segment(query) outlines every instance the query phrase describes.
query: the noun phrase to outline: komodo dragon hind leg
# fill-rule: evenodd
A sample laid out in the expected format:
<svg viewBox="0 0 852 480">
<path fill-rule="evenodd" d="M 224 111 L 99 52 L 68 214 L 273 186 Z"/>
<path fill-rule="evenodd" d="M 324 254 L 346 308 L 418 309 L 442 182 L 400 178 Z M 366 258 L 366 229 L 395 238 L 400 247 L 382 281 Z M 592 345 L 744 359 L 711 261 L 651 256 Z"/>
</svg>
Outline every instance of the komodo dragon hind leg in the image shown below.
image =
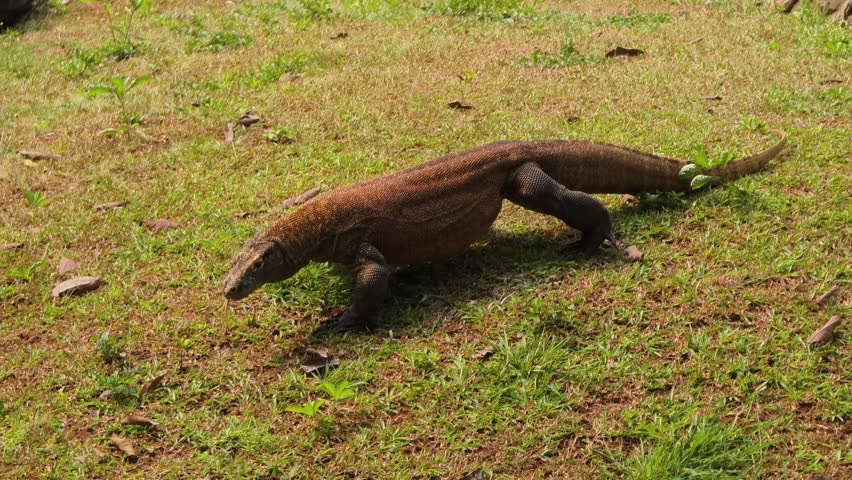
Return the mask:
<svg viewBox="0 0 852 480">
<path fill-rule="evenodd" d="M 505 198 L 525 208 L 556 217 L 568 225 L 581 231 L 583 237 L 572 246 L 589 255 L 596 253 L 605 239 L 610 241 L 615 247 L 616 243 L 612 236 L 610 215 L 607 210 L 597 199 L 583 192 L 569 190 L 547 175 L 536 163 L 528 162 L 517 168 L 510 174 L 503 192 Z"/>
<path fill-rule="evenodd" d="M 359 248 L 354 261 L 349 265 L 355 277 L 355 284 L 353 290 L 353 302 L 349 309 L 342 314 L 338 319 L 327 322 L 316 329 L 311 335 L 318 336 L 333 333 L 340 333 L 365 329 L 370 318 L 381 306 L 387 290 L 389 272 L 384 257 L 376 248 L 367 243 L 362 243 Z"/>
</svg>

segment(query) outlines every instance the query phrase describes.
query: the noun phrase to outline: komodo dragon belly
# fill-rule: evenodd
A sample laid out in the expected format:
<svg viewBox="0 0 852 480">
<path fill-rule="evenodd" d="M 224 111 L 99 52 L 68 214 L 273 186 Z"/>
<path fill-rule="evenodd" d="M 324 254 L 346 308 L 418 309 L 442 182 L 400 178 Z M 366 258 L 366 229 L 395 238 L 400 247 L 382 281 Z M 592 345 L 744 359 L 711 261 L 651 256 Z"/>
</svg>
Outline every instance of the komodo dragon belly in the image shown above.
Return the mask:
<svg viewBox="0 0 852 480">
<path fill-rule="evenodd" d="M 488 195 L 450 195 L 438 200 L 429 198 L 413 202 L 400 202 L 394 212 L 384 217 L 375 227 L 370 235 L 370 241 L 383 255 L 389 264 L 414 264 L 427 262 L 460 253 L 468 246 L 485 235 L 501 210 L 503 200 L 497 193 Z"/>
<path fill-rule="evenodd" d="M 454 255 L 463 251 L 471 244 L 485 235 L 499 213 L 502 205 L 500 198 L 467 206 L 464 212 L 456 212 L 439 225 L 432 225 L 428 228 L 419 228 L 415 225 L 402 221 L 388 221 L 385 228 L 380 229 L 378 234 L 371 235 L 371 243 L 376 246 L 389 264 L 413 264 L 422 263 Z"/>
</svg>

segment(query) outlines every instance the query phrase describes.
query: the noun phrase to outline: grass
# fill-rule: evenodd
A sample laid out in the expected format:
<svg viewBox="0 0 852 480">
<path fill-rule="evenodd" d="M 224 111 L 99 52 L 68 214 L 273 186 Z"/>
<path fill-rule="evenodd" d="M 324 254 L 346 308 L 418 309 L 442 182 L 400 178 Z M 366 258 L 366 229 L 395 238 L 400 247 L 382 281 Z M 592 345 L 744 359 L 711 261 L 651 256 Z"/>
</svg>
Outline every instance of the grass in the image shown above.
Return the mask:
<svg viewBox="0 0 852 480">
<path fill-rule="evenodd" d="M 224 3 L 152 2 L 133 16 L 130 55 L 118 54 L 102 4 L 51 2 L 46 13 L 0 37 L 0 244 L 23 242 L 24 247 L 0 251 L 0 478 L 540 478 L 846 478 L 851 468 L 848 328 L 827 346 L 807 347 L 806 339 L 833 314 L 848 318 L 850 214 L 850 31 L 827 23 L 813 8 L 782 16 L 762 2 L 588 2 L 305 0 Z M 777 127 L 788 132 L 791 147 L 765 171 L 695 196 L 649 196 L 638 208 L 606 195 L 619 237 L 644 251 L 642 263 L 626 263 L 613 255 L 586 261 L 558 253 L 572 235 L 556 221 L 507 204 L 492 233 L 461 257 L 393 272 L 390 298 L 371 333 L 318 341 L 308 335 L 318 324 L 346 307 L 351 280 L 332 265 L 311 265 L 287 282 L 270 286 L 226 310 L 222 308 L 220 280 L 245 239 L 286 213 L 280 202 L 315 186 L 327 189 L 412 166 L 441 154 L 496 140 L 550 138 L 591 139 L 681 158 L 739 156 L 766 147 Z M 88 296 L 52 301 L 49 291 L 62 279 L 55 268 L 63 255 L 76 260 L 74 275 L 100 275 L 107 284 Z M 326 347 L 342 364 L 322 377 L 305 376 L 300 368 L 307 347 Z M 148 77 L 118 102 L 86 95 L 97 85 Z M 225 126 L 249 110 L 262 120 L 225 143 Z M 108 439 L 113 432 L 135 443 L 138 462 L 125 461 Z M 124 415 L 141 414 L 160 423 L 155 429 L 121 424 Z M 640 57 L 605 59 L 603 54 L 617 46 L 643 49 Z M 16 154 L 21 150 L 60 154 L 61 161 L 28 161 Z M 162 217 L 182 227 L 151 233 L 141 222 Z M 97 135 L 123 118 L 133 120 L 120 136 Z M 841 291 L 822 308 L 812 300 L 836 284 Z M 94 210 L 93 205 L 128 200 L 125 208 Z M 146 393 L 144 386 L 164 372 L 163 387 Z M 451 100 L 474 106 L 464 112 L 445 107 Z"/>
</svg>

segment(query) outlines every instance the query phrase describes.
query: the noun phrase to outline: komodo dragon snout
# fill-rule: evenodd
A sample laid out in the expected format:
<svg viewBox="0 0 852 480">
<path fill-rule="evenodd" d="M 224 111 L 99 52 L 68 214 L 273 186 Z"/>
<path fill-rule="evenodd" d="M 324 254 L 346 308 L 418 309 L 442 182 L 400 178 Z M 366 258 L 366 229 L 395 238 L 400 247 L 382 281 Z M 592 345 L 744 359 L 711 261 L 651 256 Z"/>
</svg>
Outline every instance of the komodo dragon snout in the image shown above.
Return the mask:
<svg viewBox="0 0 852 480">
<path fill-rule="evenodd" d="M 276 241 L 265 241 L 259 242 L 253 239 L 248 242 L 240 253 L 234 258 L 231 270 L 224 279 L 224 293 L 226 298 L 230 300 L 238 300 L 247 296 L 266 283 L 282 281 L 294 275 L 303 265 L 294 265 L 289 261 L 283 248 Z"/>
</svg>

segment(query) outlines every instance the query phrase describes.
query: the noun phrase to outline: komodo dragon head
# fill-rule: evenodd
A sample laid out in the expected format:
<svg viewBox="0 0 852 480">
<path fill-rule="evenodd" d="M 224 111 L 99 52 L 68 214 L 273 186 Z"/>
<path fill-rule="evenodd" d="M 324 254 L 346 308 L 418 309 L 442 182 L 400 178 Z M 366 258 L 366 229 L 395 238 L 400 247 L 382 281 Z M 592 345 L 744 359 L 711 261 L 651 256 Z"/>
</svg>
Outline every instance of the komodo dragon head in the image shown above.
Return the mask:
<svg viewBox="0 0 852 480">
<path fill-rule="evenodd" d="M 230 300 L 243 299 L 265 283 L 282 281 L 292 276 L 304 266 L 303 262 L 292 261 L 288 256 L 284 247 L 274 240 L 253 238 L 247 242 L 243 248 L 235 257 L 230 271 L 225 278 L 224 287 L 225 297 Z"/>
</svg>

